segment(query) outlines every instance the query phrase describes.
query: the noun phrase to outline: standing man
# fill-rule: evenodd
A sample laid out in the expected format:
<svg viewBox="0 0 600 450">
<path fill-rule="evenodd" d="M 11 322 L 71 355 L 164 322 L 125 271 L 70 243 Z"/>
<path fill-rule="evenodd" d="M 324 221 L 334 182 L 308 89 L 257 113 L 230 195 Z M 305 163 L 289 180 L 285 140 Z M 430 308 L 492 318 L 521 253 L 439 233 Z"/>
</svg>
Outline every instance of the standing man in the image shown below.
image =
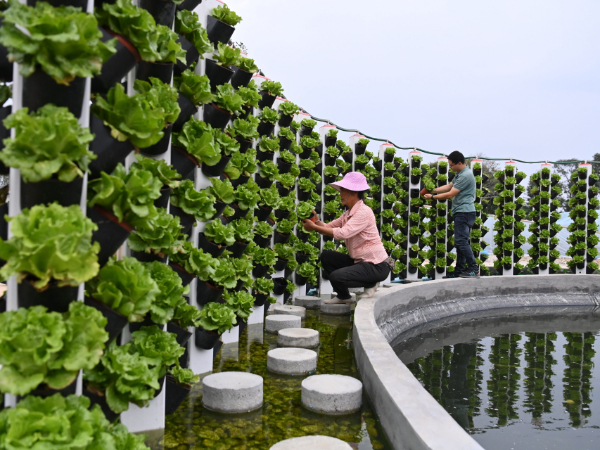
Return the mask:
<svg viewBox="0 0 600 450">
<path fill-rule="evenodd" d="M 466 166 L 464 155 L 458 151 L 453 151 L 448 157 L 449 168 L 456 174 L 452 183 L 434 189 L 431 194 L 424 194 L 424 198 L 441 200 L 452 199 L 452 214 L 454 218 L 454 239 L 457 252 L 457 261 L 454 273 L 454 277 L 471 278 L 479 278 L 479 269 L 470 245 L 470 232 L 476 217 L 475 209 L 476 185 L 474 176 L 470 168 Z"/>
</svg>

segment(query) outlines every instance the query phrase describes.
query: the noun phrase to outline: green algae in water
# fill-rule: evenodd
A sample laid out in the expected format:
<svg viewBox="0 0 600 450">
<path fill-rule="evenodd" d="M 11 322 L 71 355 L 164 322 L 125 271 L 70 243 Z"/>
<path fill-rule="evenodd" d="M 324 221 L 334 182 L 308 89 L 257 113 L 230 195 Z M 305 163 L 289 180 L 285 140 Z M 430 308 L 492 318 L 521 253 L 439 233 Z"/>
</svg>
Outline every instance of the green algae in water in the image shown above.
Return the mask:
<svg viewBox="0 0 600 450">
<path fill-rule="evenodd" d="M 214 360 L 214 372 L 243 371 L 258 374 L 264 378 L 264 404 L 262 408 L 251 413 L 236 415 L 224 415 L 208 411 L 201 406 L 201 383 L 194 387 L 189 398 L 173 415 L 167 417 L 163 444 L 165 449 L 212 449 L 221 450 L 238 449 L 267 450 L 276 443 L 285 439 L 309 435 L 323 435 L 335 437 L 350 443 L 361 443 L 361 449 L 387 450 L 391 448 L 365 395 L 361 411 L 350 415 L 330 416 L 312 413 L 301 406 L 301 382 L 306 376 L 284 376 L 267 372 L 267 352 L 277 347 L 277 336 L 262 332 L 261 324 L 248 326 L 241 336 L 238 344 L 225 345 Z M 321 346 L 317 349 L 318 357 L 316 374 L 338 374 L 359 377 L 352 350 L 352 322 L 349 316 L 333 316 L 319 315 L 319 311 L 308 311 L 303 327 L 319 330 Z"/>
</svg>

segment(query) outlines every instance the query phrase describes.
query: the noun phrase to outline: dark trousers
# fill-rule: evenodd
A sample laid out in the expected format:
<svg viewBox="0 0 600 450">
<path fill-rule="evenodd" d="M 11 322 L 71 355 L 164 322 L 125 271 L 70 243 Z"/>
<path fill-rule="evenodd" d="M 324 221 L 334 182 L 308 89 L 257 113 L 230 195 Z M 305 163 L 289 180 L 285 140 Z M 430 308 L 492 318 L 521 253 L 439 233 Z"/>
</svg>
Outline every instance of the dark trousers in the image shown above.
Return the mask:
<svg viewBox="0 0 600 450">
<path fill-rule="evenodd" d="M 324 273 L 330 281 L 339 299 L 345 300 L 351 298 L 348 288 L 355 287 L 372 287 L 378 282 L 385 280 L 390 272 L 390 268 L 386 261 L 377 264 L 362 262 L 357 264 L 349 255 L 334 251 L 326 250 L 321 253 L 320 260 Z"/>
<path fill-rule="evenodd" d="M 455 274 L 459 274 L 468 271 L 468 272 L 473 271 L 478 272 L 479 268 L 475 260 L 475 258 L 470 245 L 470 233 L 476 217 L 476 212 L 459 212 L 454 215 L 454 235 L 455 245 L 457 252 L 457 261 L 455 270 Z M 465 263 L 467 264 L 467 268 L 465 268 Z"/>
</svg>

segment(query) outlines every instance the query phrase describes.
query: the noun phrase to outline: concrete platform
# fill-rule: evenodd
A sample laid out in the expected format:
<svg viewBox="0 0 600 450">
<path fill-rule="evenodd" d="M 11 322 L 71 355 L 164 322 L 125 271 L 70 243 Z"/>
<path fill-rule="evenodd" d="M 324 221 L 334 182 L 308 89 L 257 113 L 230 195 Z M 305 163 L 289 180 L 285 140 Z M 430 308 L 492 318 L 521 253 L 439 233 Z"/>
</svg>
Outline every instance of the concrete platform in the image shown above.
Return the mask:
<svg viewBox="0 0 600 450">
<path fill-rule="evenodd" d="M 243 413 L 255 410 L 261 407 L 263 403 L 263 378 L 254 374 L 243 372 L 222 372 L 206 376 L 202 381 L 202 387 L 203 391 L 202 400 L 203 406 L 209 410 L 221 413 Z"/>
<path fill-rule="evenodd" d="M 301 306 L 283 305 L 275 305 L 273 309 L 273 314 L 290 315 L 294 315 L 299 317 L 303 320 L 306 316 L 306 308 Z"/>
<path fill-rule="evenodd" d="M 307 328 L 288 328 L 288 329 L 279 330 L 277 344 L 281 347 L 313 348 L 319 346 L 319 331 Z"/>
<path fill-rule="evenodd" d="M 362 383 L 358 380 L 349 376 L 337 375 L 314 375 L 303 380 L 301 387 L 301 402 L 304 407 L 314 412 L 322 413 L 328 415 L 338 415 L 349 414 L 358 411 L 362 405 Z"/>
<path fill-rule="evenodd" d="M 294 299 L 294 306 L 301 306 L 307 309 L 320 309 L 322 301 L 320 297 L 310 296 L 299 296 Z"/>
<path fill-rule="evenodd" d="M 348 315 L 352 312 L 351 304 L 327 304 L 323 303 L 321 307 L 321 313 L 331 315 Z"/>
<path fill-rule="evenodd" d="M 268 352 L 267 357 L 267 369 L 272 372 L 280 374 L 293 375 L 302 375 L 316 371 L 317 363 L 317 354 L 315 351 L 301 348 L 277 348 Z"/>
<path fill-rule="evenodd" d="M 302 437 L 287 439 L 276 444 L 269 449 L 271 450 L 351 450 L 352 448 L 349 444 L 336 438 L 325 436 L 306 436 Z"/>
<path fill-rule="evenodd" d="M 265 330 L 270 333 L 278 333 L 279 330 L 289 328 L 301 328 L 301 318 L 297 316 L 291 315 L 273 314 L 265 318 Z"/>
</svg>

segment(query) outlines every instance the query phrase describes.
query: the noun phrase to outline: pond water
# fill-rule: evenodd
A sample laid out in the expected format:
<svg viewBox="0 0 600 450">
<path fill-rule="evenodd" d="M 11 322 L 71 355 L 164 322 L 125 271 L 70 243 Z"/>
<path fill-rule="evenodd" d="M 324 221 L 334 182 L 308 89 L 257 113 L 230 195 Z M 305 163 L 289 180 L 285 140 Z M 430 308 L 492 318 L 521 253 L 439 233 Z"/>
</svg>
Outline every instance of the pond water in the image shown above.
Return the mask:
<svg viewBox="0 0 600 450">
<path fill-rule="evenodd" d="M 600 317 L 590 310 L 579 310 L 574 315 L 566 308 L 556 314 L 537 313 L 528 317 L 517 311 L 514 316 L 485 319 L 461 318 L 461 322 L 439 327 L 429 323 L 431 330 L 415 336 L 399 336 L 393 343 L 396 353 L 426 389 L 466 431 L 487 450 L 518 450 L 559 449 L 596 450 L 600 448 L 600 345 Z"/>
<path fill-rule="evenodd" d="M 280 440 L 307 435 L 323 435 L 332 436 L 350 443 L 353 448 L 361 450 L 391 449 L 371 407 L 367 397 L 363 396 L 363 410 L 351 415 L 332 417 L 309 412 L 301 406 L 301 383 L 305 376 L 290 377 L 273 374 L 267 371 L 267 352 L 277 347 L 277 336 L 263 332 L 263 325 L 249 325 L 241 335 L 239 343 L 224 345 L 214 361 L 214 372 L 229 371 L 242 371 L 256 373 L 264 378 L 264 406 L 259 410 L 248 414 L 224 415 L 213 413 L 203 408 L 201 402 L 202 392 L 201 383 L 194 387 L 188 402 L 184 403 L 173 415 L 168 416 L 164 439 L 164 449 L 211 449 L 226 450 L 230 449 L 267 450 Z M 352 326 L 351 317 L 320 315 L 318 311 L 308 311 L 302 326 L 320 331 L 320 346 L 318 350 L 317 374 L 339 374 L 359 377 L 352 350 Z"/>
</svg>

